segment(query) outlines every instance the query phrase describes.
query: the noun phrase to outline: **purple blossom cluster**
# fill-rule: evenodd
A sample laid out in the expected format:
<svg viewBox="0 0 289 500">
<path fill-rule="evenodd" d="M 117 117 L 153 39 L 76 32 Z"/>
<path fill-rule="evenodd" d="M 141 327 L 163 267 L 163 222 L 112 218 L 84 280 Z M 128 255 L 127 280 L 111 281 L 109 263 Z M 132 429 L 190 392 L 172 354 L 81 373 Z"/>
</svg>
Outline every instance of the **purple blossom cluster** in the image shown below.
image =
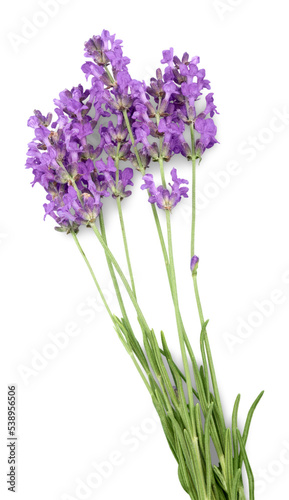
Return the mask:
<svg viewBox="0 0 289 500">
<path fill-rule="evenodd" d="M 66 90 L 59 95 L 59 99 L 55 99 L 57 120 L 51 124 L 53 114 L 49 113 L 45 118 L 38 110 L 28 119 L 28 125 L 34 129 L 35 137 L 29 144 L 28 155 L 26 166 L 32 169 L 34 176 L 33 184 L 38 183 L 42 185 L 47 193 L 47 203 L 44 204 L 45 216 L 50 215 L 57 222 L 61 229 L 68 231 L 72 228 L 76 230 L 82 224 L 89 225 L 94 223 L 99 214 L 102 207 L 102 198 L 111 195 L 115 197 L 120 196 L 121 199 L 130 195 L 132 191 L 126 191 L 126 185 L 132 185 L 133 169 L 129 168 L 117 171 L 112 154 L 105 161 L 97 159 L 103 151 L 107 151 L 114 147 L 115 141 L 123 141 L 126 136 L 117 137 L 115 128 L 109 123 L 107 128 L 102 127 L 102 139 L 100 144 L 95 148 L 88 142 L 88 138 L 94 131 L 101 115 L 106 117 L 111 115 L 104 108 L 98 107 L 93 120 L 89 115 L 94 99 L 89 90 L 84 91 L 80 85 L 70 91 Z M 125 146 L 119 152 L 120 157 L 125 158 Z M 119 179 L 116 183 L 116 174 Z"/>
<path fill-rule="evenodd" d="M 29 145 L 26 167 L 32 169 L 34 176 L 33 184 L 40 183 L 46 192 L 45 214 L 53 217 L 62 230 L 69 231 L 71 227 L 76 229 L 82 224 L 89 226 L 94 223 L 102 208 L 103 198 L 108 196 L 124 198 L 132 193 L 126 186 L 132 186 L 133 168 L 119 169 L 119 162 L 129 160 L 134 168 L 142 172 L 144 183 L 141 189 L 149 189 L 149 200 L 160 208 L 170 210 L 187 194 L 188 188 L 180 184 L 189 184 L 186 180 L 177 178 L 176 168 L 171 171 L 173 183 L 168 190 L 165 186 L 156 187 L 152 174 L 144 174 L 151 161 L 169 161 L 175 154 L 181 154 L 189 159 L 199 157 L 216 143 L 216 127 L 212 118 L 216 112 L 212 93 L 206 94 L 204 111 L 196 113 L 196 103 L 200 98 L 204 89 L 210 89 L 209 81 L 205 79 L 205 71 L 198 68 L 199 58 L 195 57 L 190 60 L 186 52 L 181 59 L 173 55 L 173 49 L 163 52 L 162 63 L 166 65 L 164 73 L 158 68 L 155 78 L 151 78 L 149 86 L 132 78 L 128 72 L 129 59 L 122 53 L 122 41 L 104 29 L 100 36 L 94 36 L 85 43 L 85 56 L 89 59 L 83 64 L 82 69 L 91 87 L 85 91 L 81 85 L 60 93 L 59 98 L 54 100 L 57 119 L 52 122 L 52 113 L 44 116 L 37 110 L 27 123 L 34 129 L 35 137 Z M 187 125 L 198 136 L 191 146 L 186 142 L 184 134 Z M 89 143 L 92 133 L 100 137 L 96 148 Z"/>
<path fill-rule="evenodd" d="M 161 69 L 157 69 L 155 78 L 151 78 L 149 87 L 139 82 L 133 82 L 133 94 L 136 98 L 135 105 L 137 112 L 133 113 L 135 131 L 138 142 L 142 143 L 153 160 L 157 161 L 161 157 L 168 162 L 172 156 L 180 153 L 189 159 L 193 156 L 201 157 L 205 150 L 210 148 L 217 142 L 216 137 L 217 130 L 212 117 L 217 113 L 212 93 L 208 93 L 205 97 L 205 107 L 201 112 L 197 112 L 197 103 L 200 99 L 204 90 L 210 89 L 210 82 L 205 79 L 205 69 L 198 69 L 199 57 L 194 57 L 189 61 L 189 56 L 186 52 L 181 60 L 173 54 L 173 48 L 163 52 L 163 58 L 160 62 L 166 65 L 163 75 Z M 186 126 L 190 127 L 194 134 L 198 136 L 191 147 L 186 141 L 184 135 Z M 160 139 L 161 147 L 154 143 L 150 144 L 149 137 Z"/>
<path fill-rule="evenodd" d="M 188 184 L 188 181 L 177 177 L 177 171 L 174 167 L 171 171 L 171 175 L 173 184 L 169 183 L 170 191 L 163 186 L 156 187 L 153 178 L 153 174 L 147 174 L 143 177 L 144 183 L 141 187 L 141 189 L 148 189 L 150 193 L 149 202 L 156 203 L 158 207 L 162 209 L 171 211 L 181 199 L 181 197 L 187 197 L 188 188 L 180 185 L 183 184 Z"/>
<path fill-rule="evenodd" d="M 94 37 L 87 42 L 85 55 L 94 61 L 86 62 L 82 68 L 87 78 L 92 77 L 92 87 L 98 89 L 101 81 L 104 85 L 103 98 L 111 112 L 117 115 L 117 123 L 121 130 L 123 126 L 123 114 L 126 113 L 129 119 L 133 134 L 139 147 L 138 152 L 142 164 L 142 168 L 138 164 L 129 143 L 125 153 L 135 167 L 144 172 L 150 162 L 164 161 L 168 162 L 175 154 L 181 154 L 190 160 L 194 156 L 200 158 L 206 149 L 210 148 L 217 142 L 216 137 L 217 130 L 212 117 L 217 113 L 212 93 L 206 94 L 204 109 L 198 113 L 196 103 L 201 97 L 204 90 L 210 90 L 210 83 L 205 77 L 205 69 L 198 69 L 199 57 L 190 58 L 186 52 L 181 59 L 174 55 L 173 49 L 164 51 L 161 63 L 165 64 L 164 75 L 160 69 L 156 70 L 156 78 L 151 78 L 149 87 L 143 82 L 132 79 L 128 71 L 129 59 L 123 55 L 120 41 L 104 30 L 101 36 Z M 168 203 L 168 190 L 163 186 L 158 187 L 158 196 L 151 191 L 155 186 L 152 174 L 144 175 L 143 189 L 148 188 L 150 193 L 149 202 L 157 204 L 159 208 L 172 208 L 179 202 L 185 189 L 174 183 L 174 190 L 171 194 L 172 204 Z M 191 146 L 186 142 L 184 135 L 186 126 L 191 128 L 191 132 L 196 138 Z M 110 154 L 114 154 L 113 146 L 107 146 Z"/>
</svg>

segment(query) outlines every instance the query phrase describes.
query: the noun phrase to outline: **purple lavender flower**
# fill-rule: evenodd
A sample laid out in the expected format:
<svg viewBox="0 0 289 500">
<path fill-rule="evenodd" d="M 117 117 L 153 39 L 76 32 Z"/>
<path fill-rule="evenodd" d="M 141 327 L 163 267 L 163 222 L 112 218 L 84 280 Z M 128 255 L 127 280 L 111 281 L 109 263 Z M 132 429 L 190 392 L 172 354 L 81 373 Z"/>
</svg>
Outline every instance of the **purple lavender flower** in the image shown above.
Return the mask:
<svg viewBox="0 0 289 500">
<path fill-rule="evenodd" d="M 107 126 L 101 125 L 99 128 L 99 133 L 101 137 L 102 147 L 107 154 L 115 161 L 117 155 L 120 161 L 121 160 L 125 161 L 129 158 L 131 150 L 131 144 L 126 127 L 124 126 L 122 114 L 118 114 L 117 117 L 119 118 L 118 123 L 115 127 L 112 122 L 113 121 L 109 121 Z"/>
<path fill-rule="evenodd" d="M 203 113 L 206 115 L 210 114 L 211 119 L 213 117 L 215 113 L 219 114 L 217 110 L 216 106 L 214 103 L 213 93 L 209 93 L 206 97 L 206 107 Z"/>
<path fill-rule="evenodd" d="M 52 216 L 61 227 L 68 230 L 72 227 L 76 228 L 81 224 L 90 224 L 98 215 L 102 205 L 100 198 L 109 195 L 107 189 L 108 185 L 103 175 L 99 173 L 92 162 L 96 157 L 96 153 L 92 146 L 88 143 L 87 138 L 92 133 L 96 122 L 87 114 L 92 105 L 89 101 L 90 92 L 83 90 L 82 86 L 77 86 L 70 91 L 66 90 L 60 93 L 59 99 L 55 100 L 57 119 L 52 125 L 52 129 L 48 128 L 53 115 L 49 114 L 45 118 L 38 110 L 28 121 L 28 125 L 35 129 L 35 137 L 29 145 L 28 158 L 26 164 L 27 168 L 32 168 L 34 176 L 33 185 L 38 182 L 43 186 L 47 193 L 47 202 L 44 206 L 46 215 Z"/>
<path fill-rule="evenodd" d="M 174 184 L 169 184 L 171 192 L 167 189 L 162 186 L 156 187 L 152 174 L 147 174 L 143 176 L 144 183 L 141 187 L 142 190 L 147 189 L 149 190 L 150 196 L 148 200 L 151 204 L 156 203 L 159 208 L 162 209 L 171 211 L 181 200 L 182 197 L 187 197 L 188 188 L 180 185 L 183 184 L 188 184 L 187 180 L 178 178 L 176 169 L 174 168 L 171 172 L 171 176 Z"/>
<path fill-rule="evenodd" d="M 164 50 L 163 53 L 163 59 L 161 61 L 162 64 L 166 64 L 165 63 L 169 65 L 169 67 L 173 67 L 173 58 L 174 50 L 175 49 L 171 48 L 168 50 Z"/>
<path fill-rule="evenodd" d="M 163 82 L 165 83 L 160 84 L 160 79 L 151 81 L 151 86 L 148 92 L 155 97 L 160 97 L 160 90 L 164 91 L 169 90 L 167 99 L 162 96 L 163 102 L 163 108 L 170 117 L 173 122 L 178 123 L 182 122 L 188 125 L 193 124 L 195 129 L 201 136 L 196 140 L 195 149 L 200 157 L 206 149 L 211 147 L 218 142 L 215 137 L 217 130 L 212 118 L 217 112 L 212 93 L 207 94 L 205 98 L 206 102 L 205 109 L 197 117 L 196 108 L 196 103 L 201 97 L 205 89 L 210 89 L 210 83 L 205 77 L 205 69 L 198 69 L 199 57 L 194 57 L 190 60 L 188 53 L 184 53 L 182 60 L 173 55 L 173 48 L 168 51 L 164 51 L 163 56 L 162 63 L 166 64 Z M 170 142 L 174 143 L 173 150 L 174 154 L 180 153 L 191 159 L 191 154 L 189 148 L 182 137 L 179 138 L 175 135 L 170 138 Z M 211 117 L 206 119 L 207 114 Z M 160 78 L 161 72 L 158 72 Z M 175 88 L 171 85 L 175 84 Z"/>
<path fill-rule="evenodd" d="M 52 114 L 44 116 L 37 109 L 27 123 L 35 130 L 35 136 L 29 145 L 26 167 L 32 169 L 34 176 L 33 184 L 40 183 L 47 192 L 46 215 L 50 215 L 64 228 L 77 227 L 81 224 L 88 224 L 97 217 L 102 205 L 101 199 L 110 195 L 122 199 L 132 194 L 126 187 L 132 185 L 133 170 L 129 168 L 121 169 L 115 167 L 114 161 L 130 160 L 134 167 L 143 171 L 151 161 L 168 161 L 176 154 L 181 154 L 190 160 L 193 154 L 199 157 L 216 143 L 216 127 L 212 118 L 217 112 L 212 93 L 208 93 L 203 111 L 197 114 L 196 101 L 200 99 L 205 89 L 210 89 L 210 83 L 205 77 L 205 70 L 198 68 L 199 57 L 190 58 L 187 52 L 179 59 L 172 48 L 163 52 L 162 63 L 166 65 L 164 73 L 157 68 L 156 78 L 151 78 L 149 85 L 131 78 L 128 70 L 129 58 L 123 55 L 121 41 L 104 29 L 100 36 L 94 36 L 85 43 L 85 56 L 91 58 L 82 67 L 87 79 L 91 78 L 91 88 L 86 90 L 80 85 L 69 90 L 64 90 L 55 101 L 57 120 L 51 124 Z M 177 172 L 175 168 L 171 172 L 173 182 L 166 189 L 162 186 L 156 187 L 152 175 L 148 174 L 143 177 L 145 183 L 141 189 L 148 188 L 150 192 L 149 202 L 157 204 L 159 208 L 170 210 L 187 194 L 186 180 L 177 178 Z M 184 134 L 186 125 L 193 127 L 197 135 L 195 146 L 191 151 Z M 131 125 L 138 152 L 133 149 L 124 119 L 126 115 Z M 97 125 L 100 138 L 96 149 L 88 142 Z M 104 151 L 108 156 L 107 161 L 97 160 Z M 99 125 L 99 119 L 109 117 L 110 122 Z M 142 160 L 141 168 L 137 157 Z"/>
<path fill-rule="evenodd" d="M 128 72 L 127 67 L 130 61 L 129 57 L 124 56 L 122 50 L 122 40 L 115 40 L 115 35 L 111 35 L 107 30 L 103 30 L 101 36 L 94 36 L 85 43 L 85 56 L 93 59 L 94 63 L 85 63 L 82 68 L 88 78 L 90 75 L 94 77 L 93 82 L 92 80 L 93 85 L 100 82 L 108 87 L 113 88 L 113 92 L 117 97 L 121 94 L 127 94 L 127 88 L 131 79 Z M 114 100 L 110 99 L 110 94 L 106 92 L 104 96 L 112 106 Z M 112 71 L 112 75 L 109 71 L 108 66 L 111 65 Z"/>
<path fill-rule="evenodd" d="M 126 190 L 127 185 L 133 186 L 132 177 L 133 179 L 133 169 L 128 167 L 123 170 L 118 169 L 118 172 L 110 172 L 106 170 L 104 173 L 104 176 L 107 182 L 109 188 L 111 191 L 113 199 L 114 198 L 120 197 L 121 200 L 126 197 L 130 196 L 133 192 L 130 190 Z M 115 180 L 118 174 L 118 181 Z"/>
<path fill-rule="evenodd" d="M 106 67 L 110 62 L 114 70 L 123 70 L 130 61 L 127 57 L 123 57 L 122 52 L 121 46 L 122 42 L 121 40 L 115 40 L 115 35 L 111 35 L 107 30 L 103 30 L 101 36 L 94 36 L 88 40 L 85 44 L 85 50 L 86 48 L 85 57 L 92 57 L 94 61 L 98 66 L 102 66 Z"/>
<path fill-rule="evenodd" d="M 200 138 L 196 142 L 196 149 L 201 155 L 206 149 L 211 148 L 214 144 L 218 142 L 215 137 L 217 132 L 217 128 L 214 122 L 211 118 L 204 118 L 203 116 L 199 116 L 195 122 L 195 127 L 196 131 L 200 133 Z"/>
<path fill-rule="evenodd" d="M 28 121 L 28 126 L 33 128 L 35 129 L 41 126 L 48 127 L 50 124 L 52 120 L 52 113 L 48 113 L 46 117 L 42 115 L 42 113 L 38 110 L 34 110 L 34 116 L 31 116 Z"/>
</svg>

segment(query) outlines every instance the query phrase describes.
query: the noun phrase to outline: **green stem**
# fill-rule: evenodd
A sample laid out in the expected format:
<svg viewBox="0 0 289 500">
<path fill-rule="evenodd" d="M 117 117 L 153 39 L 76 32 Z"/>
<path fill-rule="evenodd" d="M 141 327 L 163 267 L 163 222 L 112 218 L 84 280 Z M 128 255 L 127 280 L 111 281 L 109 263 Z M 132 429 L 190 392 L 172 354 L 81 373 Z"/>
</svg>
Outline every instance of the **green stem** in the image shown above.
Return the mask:
<svg viewBox="0 0 289 500">
<path fill-rule="evenodd" d="M 163 234 L 159 219 L 155 205 L 152 204 L 151 206 L 156 226 L 161 246 L 168 275 L 169 275 L 169 267 L 168 256 Z M 135 145 L 135 140 L 130 123 L 127 113 L 127 110 L 123 110 L 123 115 L 125 122 L 129 135 L 137 161 L 141 174 L 145 176 L 145 171 L 137 149 Z M 104 68 L 112 84 L 116 84 L 114 79 L 107 67 Z M 147 189 L 147 191 L 149 197 L 149 192 Z"/>
<path fill-rule="evenodd" d="M 191 418 L 193 429 L 193 435 L 196 436 L 195 422 L 193 417 L 194 413 L 194 408 L 192 386 L 187 357 L 185 347 L 185 343 L 183 333 L 182 323 L 178 300 L 177 288 L 175 272 L 173 253 L 172 239 L 171 226 L 171 214 L 167 209 L 166 214 L 167 228 L 168 244 L 170 267 L 171 285 L 171 289 L 172 295 L 175 311 L 180 344 L 183 363 L 184 365 L 186 381 L 188 390 L 189 404 Z"/>
<path fill-rule="evenodd" d="M 175 307 L 178 331 L 179 335 L 182 355 L 184 365 L 189 397 L 189 401 L 190 413 L 193 419 L 194 412 L 192 412 L 193 404 L 193 393 L 188 365 L 184 343 L 190 348 L 191 355 L 194 356 L 186 334 L 184 328 L 179 308 L 177 294 L 175 275 L 173 257 L 171 237 L 171 233 L 170 229 L 168 231 L 168 239 L 170 239 L 169 248 L 169 253 L 168 255 L 159 219 L 155 205 L 152 203 L 152 208 L 155 221 L 165 262 L 171 292 Z M 135 141 L 126 111 L 123 112 L 125 121 L 138 163 L 142 176 L 145 172 L 138 153 L 137 148 L 134 147 Z M 166 186 L 162 157 L 160 163 L 160 169 L 163 187 Z M 194 419 L 192 423 L 195 434 L 196 432 Z M 166 213 L 169 220 L 169 228 L 170 228 L 170 214 Z M 195 173 L 194 175 L 194 187 L 195 185 Z M 195 199 L 195 193 L 194 195 L 194 201 Z M 195 200 L 194 202 L 194 208 L 195 206 Z M 194 163 L 193 161 L 195 168 L 195 160 Z"/>
<path fill-rule="evenodd" d="M 109 270 L 112 280 L 118 301 L 122 314 L 124 318 L 127 322 L 130 327 L 130 325 L 129 320 L 126 311 L 117 280 L 113 266 L 106 254 L 106 258 Z M 102 237 L 106 245 L 107 245 L 107 240 L 104 221 L 103 214 L 103 213 L 101 209 L 99 216 L 99 217 L 101 232 Z"/>
<path fill-rule="evenodd" d="M 169 260 L 164 238 L 160 222 L 158 215 L 157 210 L 154 204 L 151 204 L 152 211 L 156 226 L 160 242 L 165 263 L 167 272 L 169 279 Z M 140 171 L 143 176 L 145 174 L 145 170 L 140 159 L 137 148 L 135 146 L 135 141 L 129 120 L 127 114 L 126 110 L 124 109 L 123 114 L 128 132 L 132 143 L 137 160 Z M 148 196 L 150 196 L 149 190 L 147 190 Z"/>
<path fill-rule="evenodd" d="M 171 230 L 171 213 L 167 209 L 166 213 L 167 229 L 169 256 L 167 270 L 170 289 L 175 309 L 180 343 L 185 372 L 188 391 L 190 413 L 193 419 L 194 412 L 193 411 L 194 406 L 193 397 L 193 391 L 187 358 L 185 345 L 186 346 L 192 358 L 195 358 L 186 333 L 183 323 L 179 307 L 177 289 L 173 254 Z M 166 183 L 164 171 L 163 161 L 160 148 L 160 153 L 159 164 L 163 187 L 166 188 Z"/>
<path fill-rule="evenodd" d="M 201 304 L 198 288 L 197 281 L 197 273 L 196 271 L 192 273 L 194 288 L 196 301 L 199 315 L 201 326 L 203 329 L 204 321 L 204 317 Z"/>
<path fill-rule="evenodd" d="M 130 124 L 127 113 L 127 109 L 123 110 L 123 115 L 125 122 L 129 135 L 133 148 L 135 154 L 137 159 L 138 164 L 140 168 L 142 175 L 144 175 L 145 171 L 141 161 L 137 147 L 135 145 L 135 141 L 134 137 Z"/>
<path fill-rule="evenodd" d="M 102 300 L 105 307 L 110 317 L 114 324 L 115 324 L 114 316 L 113 315 L 108 305 L 101 288 L 99 284 L 92 268 L 88 260 L 84 251 L 81 246 L 76 234 L 72 229 L 71 233 L 79 251 L 81 254 L 89 270 L 95 284 Z"/>
<path fill-rule="evenodd" d="M 206 348 L 208 359 L 212 382 L 213 387 L 215 395 L 217 405 L 219 409 L 220 414 L 223 428 L 222 431 L 224 432 L 226 428 L 221 404 L 217 381 L 214 367 L 209 343 L 206 329 L 204 326 L 204 317 L 203 313 L 198 289 L 197 278 L 197 271 L 198 267 L 197 265 L 192 274 L 194 287 L 195 296 L 202 330 L 204 328 L 204 340 Z M 194 131 L 192 123 L 190 126 L 191 139 L 192 157 L 192 215 L 191 238 L 191 257 L 195 256 L 195 231 L 196 209 L 196 161 L 195 150 Z"/>
<path fill-rule="evenodd" d="M 126 234 L 124 223 L 123 215 L 121 205 L 121 201 L 119 197 L 117 197 L 117 204 L 120 222 L 122 232 L 123 240 L 125 251 L 128 268 L 129 272 L 132 290 L 136 298 L 136 292 L 135 285 L 132 268 L 129 253 Z"/>
<path fill-rule="evenodd" d="M 205 323 L 199 293 L 197 279 L 197 270 L 194 270 L 192 274 L 195 294 L 197 305 L 201 326 L 204 331 L 204 339 L 208 360 L 214 392 L 217 405 L 220 415 L 222 423 L 222 432 L 224 432 L 226 428 L 222 407 L 219 392 L 213 361 L 210 347 L 207 332 L 204 326 Z"/>
<path fill-rule="evenodd" d="M 134 294 L 136 298 L 136 295 L 135 284 L 133 274 L 131 263 L 128 246 L 126 233 L 125 228 L 123 215 L 120 196 L 117 196 L 117 204 L 120 223 L 122 233 L 123 241 L 128 268 L 130 277 L 131 285 Z M 116 159 L 115 157 L 116 175 L 116 190 L 118 185 L 119 179 L 119 159 L 120 141 L 117 146 Z"/>
<path fill-rule="evenodd" d="M 95 284 L 105 307 L 113 323 L 119 337 L 131 358 L 141 377 L 143 381 L 151 396 L 153 396 L 153 392 L 141 368 L 138 363 L 132 350 L 128 344 L 124 340 L 121 334 L 116 318 L 111 311 L 105 298 L 101 288 L 98 282 L 94 272 L 87 258 L 85 253 L 80 244 L 75 232 L 72 229 L 71 233 L 76 244 L 87 266 Z"/>
<path fill-rule="evenodd" d="M 104 66 L 105 71 L 108 76 L 110 81 L 113 85 L 115 84 L 115 80 L 109 70 L 107 66 Z"/>
<path fill-rule="evenodd" d="M 91 224 L 91 228 L 92 228 L 106 254 L 114 266 L 132 302 L 138 315 L 139 320 L 142 326 L 150 333 L 150 329 L 146 321 L 138 303 L 134 294 L 123 272 L 114 256 L 109 248 L 105 242 L 103 238 L 95 224 Z"/>
<path fill-rule="evenodd" d="M 176 317 L 180 345 L 182 357 L 185 373 L 186 383 L 188 391 L 189 405 L 190 420 L 192 427 L 189 431 L 191 431 L 191 439 L 192 451 L 194 458 L 194 463 L 196 470 L 196 477 L 198 485 L 198 490 L 200 499 L 207 500 L 206 487 L 197 434 L 196 429 L 193 395 L 193 391 L 186 351 L 184 334 L 186 336 L 180 312 L 178 299 L 176 279 L 174 262 L 172 241 L 171 220 L 171 214 L 168 209 L 166 212 L 167 227 L 168 245 L 170 268 L 170 279 L 169 279 Z"/>
<path fill-rule="evenodd" d="M 192 212 L 191 235 L 191 253 L 190 257 L 193 257 L 195 254 L 195 236 L 196 214 L 196 163 L 195 150 L 194 131 L 192 123 L 190 126 L 191 141 L 192 153 Z"/>
<path fill-rule="evenodd" d="M 154 203 L 151 206 L 158 234 L 161 246 L 165 264 L 168 276 L 169 280 L 170 279 L 169 266 L 169 259 L 167 251 L 163 234 L 156 207 Z"/>
</svg>

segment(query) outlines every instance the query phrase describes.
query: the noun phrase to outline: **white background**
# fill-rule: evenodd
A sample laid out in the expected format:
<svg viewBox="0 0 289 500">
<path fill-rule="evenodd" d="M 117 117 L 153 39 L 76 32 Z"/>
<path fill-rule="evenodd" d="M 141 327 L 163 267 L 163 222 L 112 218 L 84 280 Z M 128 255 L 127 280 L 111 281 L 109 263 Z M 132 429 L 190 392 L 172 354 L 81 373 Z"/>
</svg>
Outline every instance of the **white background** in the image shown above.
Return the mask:
<svg viewBox="0 0 289 500">
<path fill-rule="evenodd" d="M 3 37 L 1 110 L 2 140 L 0 249 L 1 255 L 1 282 L 0 497 L 10 499 L 5 482 L 7 467 L 6 429 L 6 392 L 8 384 L 17 383 L 18 401 L 18 497 L 22 500 L 130 499 L 185 498 L 186 494 L 179 485 L 176 466 L 156 418 L 149 396 L 99 303 L 92 281 L 71 238 L 53 231 L 53 220 L 43 221 L 44 193 L 39 186 L 31 188 L 32 173 L 24 169 L 26 149 L 33 132 L 25 125 L 35 107 L 45 113 L 53 109 L 53 100 L 61 90 L 85 81 L 80 68 L 83 63 L 83 44 L 89 37 L 105 28 L 124 40 L 124 53 L 132 59 L 130 71 L 135 78 L 148 80 L 158 66 L 162 50 L 173 46 L 179 56 L 185 51 L 201 57 L 201 68 L 205 66 L 220 114 L 217 118 L 219 144 L 206 153 L 198 171 L 197 253 L 200 257 L 199 280 L 205 316 L 210 318 L 209 332 L 225 412 L 228 424 L 236 394 L 241 392 L 240 427 L 253 400 L 262 389 L 266 391 L 253 420 L 247 451 L 256 477 L 256 500 L 288 499 L 289 444 L 288 415 L 288 339 L 289 257 L 288 224 L 289 202 L 288 139 L 289 121 L 288 72 L 288 9 L 284 0 L 240 0 L 173 2 L 132 2 L 58 1 L 46 15 L 47 2 L 16 0 L 6 4 L 1 17 Z M 157 331 L 164 329 L 170 346 L 178 358 L 178 342 L 161 255 L 146 196 L 136 187 L 135 194 L 123 204 L 139 299 L 149 322 Z M 183 314 L 194 346 L 197 351 L 199 330 L 189 270 L 189 202 L 185 201 L 173 214 L 178 281 Z M 103 255 L 89 230 L 81 232 L 81 240 L 94 265 L 112 308 L 117 309 Z M 115 210 L 107 209 L 108 235 L 120 260 L 123 256 Z M 86 484 L 103 462 L 107 462 L 98 485 L 77 492 L 78 484 Z M 51 350 L 56 334 L 70 329 L 78 335 L 66 337 L 67 345 Z M 189 163 L 177 160 L 182 176 L 190 176 Z M 88 303 L 96 297 L 98 312 Z"/>
</svg>

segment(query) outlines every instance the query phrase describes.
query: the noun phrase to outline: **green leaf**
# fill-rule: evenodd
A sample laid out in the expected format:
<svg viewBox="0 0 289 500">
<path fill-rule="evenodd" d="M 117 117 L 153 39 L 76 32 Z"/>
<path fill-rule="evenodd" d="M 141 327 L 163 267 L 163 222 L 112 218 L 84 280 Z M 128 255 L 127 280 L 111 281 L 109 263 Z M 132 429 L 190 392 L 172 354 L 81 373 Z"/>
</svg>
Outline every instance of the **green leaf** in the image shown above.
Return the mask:
<svg viewBox="0 0 289 500">
<path fill-rule="evenodd" d="M 194 415 L 190 415 L 183 388 L 182 383 L 182 379 L 177 373 L 176 377 L 177 387 L 178 401 L 177 408 L 181 417 L 183 424 L 184 427 L 188 429 L 191 435 L 193 431 L 193 427 L 195 427 L 195 423 L 192 424 L 191 418 L 192 419 L 194 419 Z"/>
<path fill-rule="evenodd" d="M 157 396 L 152 396 L 153 403 L 159 416 L 167 441 L 174 456 L 178 463 L 178 457 L 176 451 L 176 445 L 172 425 L 170 420 L 167 416 L 165 411 L 162 405 L 157 398 Z"/>
<path fill-rule="evenodd" d="M 120 329 L 116 323 L 114 327 L 114 328 L 120 340 L 128 353 L 131 354 L 132 350 L 131 346 L 130 345 L 127 341 L 125 337 L 123 335 Z"/>
<path fill-rule="evenodd" d="M 160 374 L 160 375 L 169 395 L 174 406 L 177 407 L 178 405 L 178 401 L 173 387 L 166 368 L 163 362 L 160 351 L 155 334 L 154 335 L 154 330 L 151 330 L 151 334 L 150 338 L 156 362 L 157 363 Z"/>
<path fill-rule="evenodd" d="M 149 366 L 146 358 L 142 348 L 139 343 L 137 339 L 133 333 L 130 326 L 124 318 L 122 318 L 121 322 L 125 330 L 126 334 L 127 340 L 129 340 L 131 347 L 132 347 L 135 354 L 139 360 L 145 371 L 148 372 L 149 370 Z"/>
<path fill-rule="evenodd" d="M 204 336 L 206 327 L 208 322 L 203 325 L 203 326 L 200 337 L 200 345 L 203 364 L 204 375 L 203 380 L 206 398 L 209 405 L 210 398 L 209 379 L 209 375 L 207 359 L 205 349 L 205 340 Z"/>
<path fill-rule="evenodd" d="M 212 475 L 212 464 L 210 448 L 210 422 L 212 414 L 214 403 L 211 403 L 205 420 L 205 452 L 206 474 L 207 496 L 207 500 L 211 500 Z"/>
<path fill-rule="evenodd" d="M 216 406 L 218 407 L 220 416 L 221 424 L 220 430 L 224 436 L 226 432 L 225 422 L 224 418 L 219 392 L 216 376 L 211 351 L 208 337 L 206 329 L 208 322 L 207 320 L 203 325 L 202 330 L 202 334 L 204 341 L 208 362 L 211 378 L 213 388 L 214 392 L 214 396 L 216 401 Z"/>
<path fill-rule="evenodd" d="M 202 460 L 199 448 L 198 439 L 197 437 L 191 437 L 186 429 L 184 429 L 184 435 L 188 448 L 189 453 L 192 461 L 193 461 L 195 469 L 196 477 L 198 485 L 198 500 L 206 500 L 206 488 L 204 475 L 203 471 Z"/>
<path fill-rule="evenodd" d="M 176 441 L 178 458 L 179 458 L 179 465 L 178 470 L 180 481 L 183 487 L 188 494 L 192 493 L 193 497 L 197 500 L 198 500 L 197 492 L 193 482 L 184 458 L 182 447 L 181 447 L 179 439 L 177 437 Z"/>
<path fill-rule="evenodd" d="M 229 498 L 230 498 L 232 493 L 233 479 L 234 474 L 233 471 L 233 463 L 232 448 L 231 431 L 229 428 L 226 430 L 225 451 L 225 460 L 226 478 L 226 482 Z"/>
<path fill-rule="evenodd" d="M 152 348 L 148 339 L 148 337 L 147 332 L 143 332 L 143 340 L 146 354 L 147 354 L 149 361 L 150 364 L 153 370 L 157 377 L 161 376 L 160 375 L 160 371 Z"/>
<path fill-rule="evenodd" d="M 238 394 L 235 401 L 233 409 L 232 418 L 232 431 L 233 447 L 234 451 L 233 466 L 233 471 L 235 475 L 237 471 L 239 464 L 239 450 L 238 446 L 237 427 L 237 422 L 238 410 L 241 396 Z"/>
<path fill-rule="evenodd" d="M 171 362 L 173 362 L 171 353 L 168 347 L 165 336 L 163 331 L 161 331 L 161 339 L 163 348 L 163 352 L 162 350 L 160 350 L 161 354 L 163 354 L 167 360 L 168 364 L 170 359 Z M 177 385 L 175 377 L 174 370 L 171 370 L 171 367 L 170 370 L 175 383 L 175 385 Z"/>
<path fill-rule="evenodd" d="M 172 419 L 172 423 L 174 431 L 176 436 L 175 438 L 176 440 L 178 439 L 180 443 L 180 446 L 184 455 L 185 461 L 193 483 L 197 490 L 198 484 L 197 477 L 195 471 L 195 465 L 194 461 L 192 461 L 185 438 L 184 437 L 183 432 L 180 426 L 176 420 L 172 417 L 169 417 Z"/>
<path fill-rule="evenodd" d="M 238 469 L 235 474 L 233 482 L 232 493 L 232 500 L 238 500 L 238 488 L 241 477 L 241 469 Z"/>
<path fill-rule="evenodd" d="M 199 403 L 197 403 L 195 407 L 195 416 L 196 428 L 200 446 L 201 452 L 203 456 L 204 458 L 205 456 L 205 435 L 203 429 L 202 421 L 201 416 L 201 412 Z"/>
<path fill-rule="evenodd" d="M 245 448 L 244 442 L 240 432 L 238 428 L 237 430 L 237 434 L 240 446 L 241 451 L 245 465 L 246 470 L 248 478 L 249 486 L 249 496 L 250 500 L 254 500 L 254 477 L 252 471 L 247 454 Z"/>
<path fill-rule="evenodd" d="M 213 470 L 218 483 L 219 483 L 222 489 L 227 493 L 227 488 L 226 481 L 223 475 L 217 467 L 216 465 L 213 465 Z"/>
<path fill-rule="evenodd" d="M 244 428 L 243 437 L 244 446 L 246 446 L 246 444 L 249 432 L 251 421 L 255 410 L 264 393 L 264 391 L 261 391 L 261 392 L 253 403 L 248 413 Z"/>
<path fill-rule="evenodd" d="M 157 399 L 163 408 L 166 409 L 166 400 L 160 388 L 151 373 L 149 373 L 148 376 L 149 382 L 153 391 L 154 394 L 156 395 Z"/>
</svg>

